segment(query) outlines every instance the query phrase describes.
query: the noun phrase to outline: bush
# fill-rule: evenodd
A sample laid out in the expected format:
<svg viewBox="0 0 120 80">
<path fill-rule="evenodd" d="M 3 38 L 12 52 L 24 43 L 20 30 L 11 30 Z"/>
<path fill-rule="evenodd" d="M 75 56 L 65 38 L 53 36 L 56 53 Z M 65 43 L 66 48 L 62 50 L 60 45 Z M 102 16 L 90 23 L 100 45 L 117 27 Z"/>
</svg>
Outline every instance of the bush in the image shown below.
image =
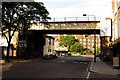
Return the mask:
<svg viewBox="0 0 120 80">
<path fill-rule="evenodd" d="M 86 55 L 87 54 L 88 55 L 93 54 L 93 50 L 92 52 L 90 49 L 86 49 L 80 53 L 82 54 L 80 55 Z"/>
<path fill-rule="evenodd" d="M 86 55 L 86 51 L 82 51 L 81 54 L 82 55 Z"/>
<path fill-rule="evenodd" d="M 77 54 L 77 52 L 68 52 L 68 54 Z"/>
<path fill-rule="evenodd" d="M 72 54 L 69 53 L 68 55 L 70 56 Z"/>
<path fill-rule="evenodd" d="M 71 51 L 74 52 L 81 52 L 83 48 L 81 44 L 79 42 L 75 42 L 70 48 Z"/>
</svg>

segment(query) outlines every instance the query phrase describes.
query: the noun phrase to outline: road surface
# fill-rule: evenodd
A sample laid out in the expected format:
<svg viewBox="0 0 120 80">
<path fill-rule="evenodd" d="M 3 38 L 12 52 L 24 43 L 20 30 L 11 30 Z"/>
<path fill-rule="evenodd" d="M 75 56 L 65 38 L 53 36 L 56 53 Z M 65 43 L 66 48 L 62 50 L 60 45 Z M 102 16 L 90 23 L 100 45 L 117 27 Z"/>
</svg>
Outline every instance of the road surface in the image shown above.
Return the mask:
<svg viewBox="0 0 120 80">
<path fill-rule="evenodd" d="M 90 72 L 89 69 L 92 58 L 90 57 L 84 57 L 78 56 L 80 57 L 76 56 L 77 57 L 70 56 L 66 56 L 68 57 L 60 57 L 56 59 L 43 59 L 43 60 L 38 58 L 36 59 L 32 59 L 31 61 L 25 62 L 14 63 L 9 69 L 2 72 L 2 75 L 3 79 L 6 78 L 27 78 L 31 79 L 38 78 L 36 79 L 43 78 L 79 78 L 77 79 L 81 78 L 84 79 L 101 78 L 117 78 L 117 75 L 107 75 L 96 73 Z"/>
</svg>

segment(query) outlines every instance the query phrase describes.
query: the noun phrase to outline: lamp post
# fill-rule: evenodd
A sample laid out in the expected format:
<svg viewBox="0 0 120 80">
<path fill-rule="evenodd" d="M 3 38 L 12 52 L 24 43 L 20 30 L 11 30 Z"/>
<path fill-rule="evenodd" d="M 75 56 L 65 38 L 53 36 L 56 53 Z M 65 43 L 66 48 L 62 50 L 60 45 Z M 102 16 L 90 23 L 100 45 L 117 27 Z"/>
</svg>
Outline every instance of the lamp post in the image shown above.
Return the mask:
<svg viewBox="0 0 120 80">
<path fill-rule="evenodd" d="M 94 26 L 94 62 L 96 62 L 96 34 L 95 27 L 97 26 Z M 89 16 L 93 16 L 94 17 L 94 21 L 96 21 L 95 15 L 91 15 L 83 14 L 83 16 Z M 89 17 L 88 17 L 88 21 L 89 21 Z M 96 24 L 95 23 L 95 25 L 96 25 Z"/>
</svg>

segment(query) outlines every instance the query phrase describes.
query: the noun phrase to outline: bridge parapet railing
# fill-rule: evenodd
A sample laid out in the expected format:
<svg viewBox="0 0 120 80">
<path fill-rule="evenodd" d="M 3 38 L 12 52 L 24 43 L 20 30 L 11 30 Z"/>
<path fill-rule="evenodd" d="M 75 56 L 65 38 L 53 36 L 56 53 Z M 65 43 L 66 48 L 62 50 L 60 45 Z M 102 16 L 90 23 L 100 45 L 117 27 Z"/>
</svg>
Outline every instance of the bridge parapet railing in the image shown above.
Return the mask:
<svg viewBox="0 0 120 80">
<path fill-rule="evenodd" d="M 50 18 L 52 19 L 47 22 L 51 22 L 64 21 L 62 22 L 67 21 L 99 21 L 103 18 L 99 17 L 95 17 L 89 16 L 86 16 L 82 17 L 58 17 Z"/>
</svg>

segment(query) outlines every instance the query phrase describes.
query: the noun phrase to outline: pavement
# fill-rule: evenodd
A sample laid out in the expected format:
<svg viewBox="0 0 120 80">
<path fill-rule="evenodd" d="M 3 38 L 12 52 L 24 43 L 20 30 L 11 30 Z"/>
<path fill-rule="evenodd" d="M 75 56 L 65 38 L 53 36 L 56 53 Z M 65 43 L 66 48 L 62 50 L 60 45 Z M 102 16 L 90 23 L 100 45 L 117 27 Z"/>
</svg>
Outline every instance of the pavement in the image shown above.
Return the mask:
<svg viewBox="0 0 120 80">
<path fill-rule="evenodd" d="M 15 59 L 9 62 L 7 62 L 3 60 L 1 61 L 0 66 L 2 66 L 2 71 L 10 70 L 9 69 L 10 67 L 16 63 L 20 62 L 18 63 L 30 62 L 32 60 L 27 60 L 19 59 Z"/>
<path fill-rule="evenodd" d="M 113 68 L 113 66 L 108 64 L 105 62 L 100 60 L 99 57 L 96 57 L 96 62 L 95 62 L 92 60 L 89 70 L 89 71 L 102 74 L 115 75 L 120 75 L 120 69 Z"/>
</svg>

